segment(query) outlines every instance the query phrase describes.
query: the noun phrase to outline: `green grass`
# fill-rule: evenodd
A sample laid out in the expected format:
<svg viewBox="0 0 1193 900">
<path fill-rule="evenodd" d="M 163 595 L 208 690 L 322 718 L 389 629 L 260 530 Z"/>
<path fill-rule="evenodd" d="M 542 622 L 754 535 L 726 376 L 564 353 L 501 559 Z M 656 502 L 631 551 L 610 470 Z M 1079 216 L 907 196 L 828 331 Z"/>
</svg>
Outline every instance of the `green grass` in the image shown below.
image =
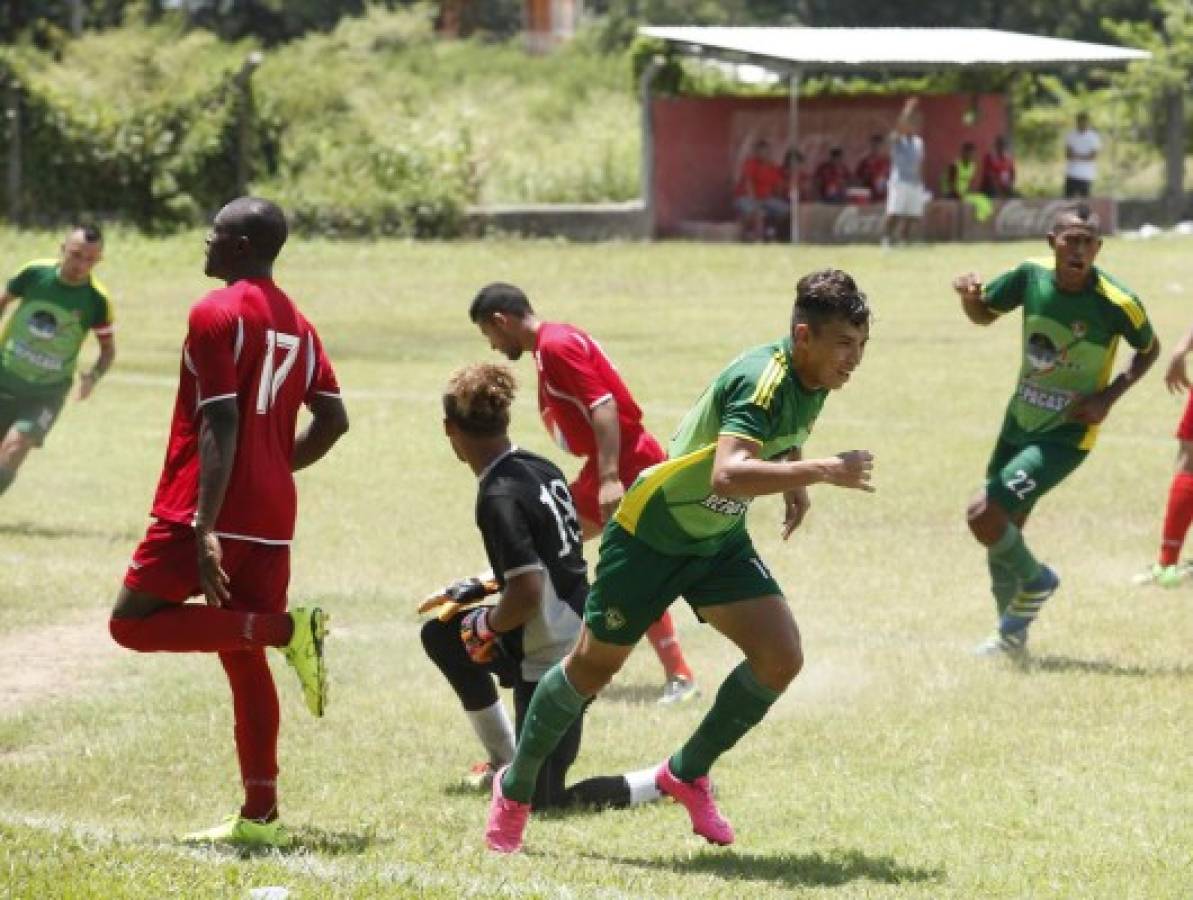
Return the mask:
<svg viewBox="0 0 1193 900">
<path fill-rule="evenodd" d="M 250 888 L 284 884 L 294 897 L 984 897 L 1181 898 L 1193 887 L 1193 772 L 1187 760 L 1193 666 L 1187 645 L 1191 593 L 1133 590 L 1128 582 L 1154 555 L 1180 405 L 1154 373 L 1119 404 L 1090 460 L 1040 508 L 1027 534 L 1065 581 L 1035 630 L 1036 665 L 1026 672 L 976 662 L 967 651 L 993 624 L 982 556 L 964 528 L 963 507 L 980 479 L 1016 368 L 1017 323 L 978 329 L 963 320 L 947 280 L 960 269 L 992 274 L 1041 249 L 1035 245 L 934 246 L 885 255 L 871 248 L 525 243 L 446 244 L 294 242 L 278 272 L 320 328 L 345 387 L 353 429 L 327 461 L 300 475 L 301 519 L 294 554 L 293 603 L 317 601 L 332 611 L 333 704 L 325 721 L 309 719 L 292 676 L 282 665 L 282 814 L 299 832 L 302 850 L 256 858 L 181 849 L 171 836 L 216 821 L 239 802 L 227 688 L 214 659 L 119 652 L 106 636 L 105 615 L 140 533 L 163 453 L 186 307 L 210 285 L 200 274 L 201 235 L 154 241 L 116 232 L 101 271 L 118 302 L 120 361 L 91 402 L 71 406 L 0 506 L 0 896 L 246 896 Z M 689 833 L 682 810 L 665 804 L 630 811 L 535 818 L 523 857 L 493 858 L 480 847 L 486 802 L 451 789 L 478 751 L 449 689 L 420 651 L 414 604 L 430 587 L 478 568 L 484 556 L 473 520 L 474 479 L 442 438 L 437 392 L 454 366 L 492 356 L 464 312 L 476 287 L 494 278 L 522 283 L 545 315 L 589 327 L 619 364 L 656 434 L 667 435 L 703 386 L 738 350 L 782 334 L 796 276 L 829 263 L 854 271 L 878 311 L 867 359 L 847 389 L 831 398 L 806 451 L 813 456 L 861 446 L 877 454 L 875 496 L 815 488 L 811 516 L 789 545 L 778 541 L 779 503 L 761 499 L 750 516 L 761 553 L 788 591 L 803 634 L 808 666 L 765 723 L 716 768 L 721 798 L 740 835 L 734 849 L 712 850 Z M 651 765 L 685 739 L 738 654 L 679 605 L 675 609 L 685 649 L 706 689 L 699 704 L 664 712 L 653 704 L 661 677 L 649 650 L 640 651 L 590 713 L 575 777 Z M 1188 327 L 1188 244 L 1108 242 L 1102 262 L 1139 291 L 1168 345 Z M 512 431 L 519 443 L 557 458 L 536 418 L 529 359 Z M 59 236 L 0 232 L 0 262 L 9 269 L 56 246 Z"/>
</svg>

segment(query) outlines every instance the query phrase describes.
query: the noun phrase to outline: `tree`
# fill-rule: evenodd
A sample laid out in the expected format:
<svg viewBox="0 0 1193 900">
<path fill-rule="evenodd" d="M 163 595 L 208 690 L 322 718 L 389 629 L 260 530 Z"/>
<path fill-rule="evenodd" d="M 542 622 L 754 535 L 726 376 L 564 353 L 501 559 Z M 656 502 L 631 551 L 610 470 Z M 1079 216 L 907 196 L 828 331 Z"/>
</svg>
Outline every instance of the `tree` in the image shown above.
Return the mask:
<svg viewBox="0 0 1193 900">
<path fill-rule="evenodd" d="M 1131 65 L 1118 82 L 1131 95 L 1143 98 L 1151 109 L 1158 113 L 1162 126 L 1165 161 L 1165 182 L 1163 196 L 1169 215 L 1175 217 L 1183 213 L 1186 138 L 1184 93 L 1193 77 L 1193 9 L 1188 0 L 1154 0 L 1154 9 L 1159 15 L 1151 21 L 1105 21 L 1102 26 L 1122 43 L 1148 50 L 1153 54 L 1151 60 Z"/>
</svg>

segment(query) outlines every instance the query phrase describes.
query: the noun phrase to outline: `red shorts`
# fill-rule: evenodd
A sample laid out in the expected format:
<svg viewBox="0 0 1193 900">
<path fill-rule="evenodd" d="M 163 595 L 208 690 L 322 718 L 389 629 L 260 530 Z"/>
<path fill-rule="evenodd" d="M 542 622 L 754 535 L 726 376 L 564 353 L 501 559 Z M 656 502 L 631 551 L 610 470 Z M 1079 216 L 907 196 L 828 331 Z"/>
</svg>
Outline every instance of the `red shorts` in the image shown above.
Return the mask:
<svg viewBox="0 0 1193 900">
<path fill-rule="evenodd" d="M 624 448 L 619 463 L 621 481 L 626 488 L 630 486 L 642 470 L 666 459 L 666 454 L 652 435 L 644 431 L 632 447 Z M 598 499 L 600 482 L 596 456 L 588 459 L 570 488 L 577 510 L 581 517 L 597 524 L 603 524 Z"/>
<path fill-rule="evenodd" d="M 1186 406 L 1178 427 L 1176 434 L 1177 438 L 1182 441 L 1193 441 L 1193 391 L 1190 391 L 1187 396 Z"/>
<path fill-rule="evenodd" d="M 199 582 L 195 531 L 189 526 L 155 519 L 133 555 L 124 583 L 129 590 L 178 603 L 202 593 Z M 221 543 L 223 568 L 230 578 L 231 608 L 259 612 L 280 612 L 286 609 L 289 577 L 289 547 L 284 545 L 268 545 L 250 541 L 222 538 Z"/>
</svg>

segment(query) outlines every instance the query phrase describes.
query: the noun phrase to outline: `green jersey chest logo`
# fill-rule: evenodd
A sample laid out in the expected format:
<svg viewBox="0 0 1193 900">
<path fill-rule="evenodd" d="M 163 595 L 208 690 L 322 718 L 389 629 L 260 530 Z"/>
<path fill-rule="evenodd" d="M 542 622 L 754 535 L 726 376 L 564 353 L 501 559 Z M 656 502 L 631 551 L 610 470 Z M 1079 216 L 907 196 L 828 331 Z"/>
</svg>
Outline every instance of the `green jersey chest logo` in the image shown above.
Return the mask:
<svg viewBox="0 0 1193 900">
<path fill-rule="evenodd" d="M 1041 332 L 1033 332 L 1027 340 L 1025 350 L 1025 356 L 1034 376 L 1047 375 L 1059 369 L 1070 368 L 1071 364 L 1068 358 L 1068 350 L 1081 339 L 1081 335 L 1075 335 L 1074 339 L 1064 346 L 1060 346 L 1048 335 Z"/>
<path fill-rule="evenodd" d="M 43 309 L 35 312 L 30 318 L 28 324 L 28 331 L 31 337 L 42 340 L 49 341 L 55 338 L 59 330 L 59 324 L 57 319 L 51 311 Z"/>
</svg>

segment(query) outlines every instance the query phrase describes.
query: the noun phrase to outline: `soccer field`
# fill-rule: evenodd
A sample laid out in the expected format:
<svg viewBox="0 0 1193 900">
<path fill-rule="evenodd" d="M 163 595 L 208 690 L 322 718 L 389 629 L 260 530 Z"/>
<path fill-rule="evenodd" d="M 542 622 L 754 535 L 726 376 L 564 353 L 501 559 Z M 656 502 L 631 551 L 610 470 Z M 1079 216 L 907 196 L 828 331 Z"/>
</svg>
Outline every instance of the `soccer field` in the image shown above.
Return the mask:
<svg viewBox="0 0 1193 900">
<path fill-rule="evenodd" d="M 215 658 L 122 652 L 107 636 L 107 614 L 145 519 L 165 447 L 187 306 L 205 290 L 200 233 L 158 241 L 117 232 L 98 273 L 115 295 L 120 357 L 92 400 L 70 407 L 0 506 L 0 897 L 245 897 L 253 887 L 284 886 L 292 897 L 980 897 L 1185 898 L 1193 895 L 1193 650 L 1193 586 L 1166 592 L 1129 584 L 1155 554 L 1182 401 L 1163 389 L 1163 358 L 1193 320 L 1188 241 L 1108 241 L 1099 262 L 1139 292 L 1166 347 L 1161 362 L 1114 410 L 1088 462 L 1041 505 L 1025 534 L 1064 582 L 1033 630 L 1034 662 L 1026 671 L 973 659 L 969 649 L 994 626 L 984 561 L 963 523 L 966 500 L 978 485 L 1018 366 L 1018 315 L 984 330 L 965 321 L 948 281 L 967 268 L 991 275 L 1047 248 L 1040 244 L 917 247 L 881 256 L 877 249 L 508 242 L 446 244 L 292 242 L 277 275 L 319 327 L 344 387 L 353 429 L 324 462 L 299 475 L 300 519 L 293 560 L 292 604 L 317 602 L 331 612 L 332 701 L 325 720 L 309 718 L 292 674 L 274 657 L 282 698 L 281 813 L 301 839 L 296 852 L 255 857 L 182 848 L 172 837 L 233 812 L 240 800 L 227 684 Z M 571 321 L 593 332 L 620 367 L 655 433 L 665 438 L 712 376 L 742 349 L 785 334 L 796 277 L 828 264 L 853 272 L 878 313 L 865 361 L 845 389 L 829 397 L 806 456 L 864 447 L 876 454 L 875 495 L 813 487 L 810 517 L 788 544 L 778 540 L 781 501 L 763 497 L 749 514 L 756 546 L 788 593 L 803 635 L 807 667 L 768 718 L 715 768 L 721 806 L 739 831 L 734 848 L 712 848 L 690 833 L 684 810 L 666 803 L 625 811 L 533 817 L 524 854 L 504 859 L 482 849 L 486 799 L 456 787 L 479 749 L 451 691 L 421 651 L 415 604 L 430 588 L 483 566 L 471 471 L 456 461 L 442 433 L 438 391 L 454 366 L 494 356 L 465 314 L 474 290 L 491 279 L 521 284 L 545 318 Z M 673 710 L 656 706 L 661 673 L 649 648 L 641 649 L 589 713 L 575 777 L 654 765 L 686 738 L 739 654 L 680 603 L 673 607 L 686 653 L 705 689 L 701 700 Z M 576 470 L 549 442 L 535 413 L 533 361 L 514 365 L 523 383 L 511 431 L 518 443 Z M 0 233 L 0 268 L 54 252 L 60 236 Z"/>
</svg>

